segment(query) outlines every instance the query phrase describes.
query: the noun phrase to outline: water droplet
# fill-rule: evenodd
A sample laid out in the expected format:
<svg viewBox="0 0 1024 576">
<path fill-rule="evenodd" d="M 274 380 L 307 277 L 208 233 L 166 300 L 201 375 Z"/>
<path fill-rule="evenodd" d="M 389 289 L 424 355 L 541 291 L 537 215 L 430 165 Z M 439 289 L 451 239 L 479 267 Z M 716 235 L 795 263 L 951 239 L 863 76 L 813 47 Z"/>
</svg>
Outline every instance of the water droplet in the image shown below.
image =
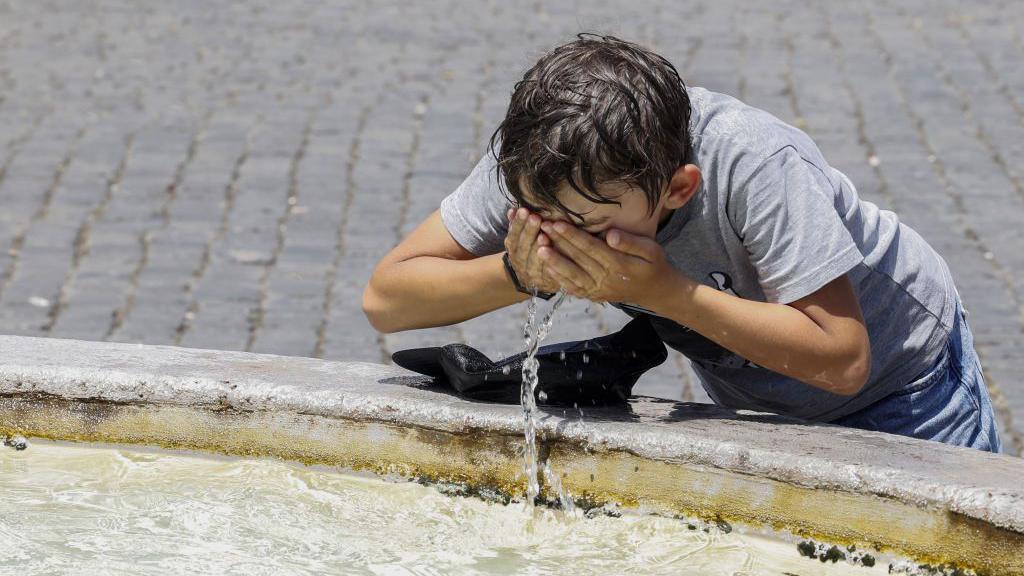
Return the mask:
<svg viewBox="0 0 1024 576">
<path fill-rule="evenodd" d="M 577 380 L 581 380 L 583 374 L 582 369 L 579 369 L 576 374 L 576 378 Z"/>
<path fill-rule="evenodd" d="M 566 354 L 564 350 L 560 352 L 559 356 L 561 361 L 564 362 L 566 358 Z"/>
<path fill-rule="evenodd" d="M 586 353 L 584 353 L 583 356 L 583 360 L 584 364 L 588 364 L 589 362 L 589 355 Z"/>
<path fill-rule="evenodd" d="M 509 375 L 510 373 L 510 367 L 509 365 L 505 365 L 502 369 L 502 373 L 505 375 Z"/>
<path fill-rule="evenodd" d="M 869 156 L 868 161 L 869 165 L 873 167 L 876 167 L 880 165 L 880 160 L 876 155 L 873 155 Z"/>
<path fill-rule="evenodd" d="M 538 394 L 538 399 L 542 402 L 546 402 L 548 397 L 548 395 L 543 391 L 539 391 Z"/>
</svg>

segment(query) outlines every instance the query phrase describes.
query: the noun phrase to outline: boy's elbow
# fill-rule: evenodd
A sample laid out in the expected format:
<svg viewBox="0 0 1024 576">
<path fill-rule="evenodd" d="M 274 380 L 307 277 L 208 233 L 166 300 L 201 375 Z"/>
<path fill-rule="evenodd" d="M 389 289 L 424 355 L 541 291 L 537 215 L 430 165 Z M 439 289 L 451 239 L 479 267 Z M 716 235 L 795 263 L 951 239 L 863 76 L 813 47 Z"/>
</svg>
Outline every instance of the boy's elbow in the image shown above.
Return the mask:
<svg viewBox="0 0 1024 576">
<path fill-rule="evenodd" d="M 388 318 L 394 316 L 388 313 L 386 303 L 376 292 L 373 288 L 371 281 L 364 289 L 362 297 L 362 309 L 364 314 L 372 327 L 379 332 L 387 334 L 395 332 L 401 329 L 388 322 Z"/>
<path fill-rule="evenodd" d="M 836 393 L 846 396 L 852 396 L 858 394 L 864 387 L 868 381 L 869 371 L 856 367 L 852 367 L 845 371 L 840 389 L 836 390 Z"/>
<path fill-rule="evenodd" d="M 858 394 L 865 386 L 870 376 L 871 368 L 871 359 L 870 346 L 865 342 L 853 356 L 852 360 L 848 360 L 844 363 L 840 378 L 841 386 L 837 393 L 844 395 L 850 396 Z"/>
</svg>

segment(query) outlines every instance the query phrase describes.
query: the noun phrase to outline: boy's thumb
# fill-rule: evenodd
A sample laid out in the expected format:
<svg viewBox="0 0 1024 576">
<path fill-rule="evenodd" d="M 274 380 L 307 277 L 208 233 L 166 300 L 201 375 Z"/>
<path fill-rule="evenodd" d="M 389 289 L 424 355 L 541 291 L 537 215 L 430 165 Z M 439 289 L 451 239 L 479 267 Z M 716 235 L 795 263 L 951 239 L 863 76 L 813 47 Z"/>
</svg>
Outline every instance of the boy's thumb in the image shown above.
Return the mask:
<svg viewBox="0 0 1024 576">
<path fill-rule="evenodd" d="M 654 241 L 646 237 L 632 234 L 617 229 L 613 229 L 608 232 L 606 239 L 607 244 L 614 249 L 624 253 L 636 256 L 648 260 L 653 258 L 653 249 L 656 244 Z"/>
</svg>

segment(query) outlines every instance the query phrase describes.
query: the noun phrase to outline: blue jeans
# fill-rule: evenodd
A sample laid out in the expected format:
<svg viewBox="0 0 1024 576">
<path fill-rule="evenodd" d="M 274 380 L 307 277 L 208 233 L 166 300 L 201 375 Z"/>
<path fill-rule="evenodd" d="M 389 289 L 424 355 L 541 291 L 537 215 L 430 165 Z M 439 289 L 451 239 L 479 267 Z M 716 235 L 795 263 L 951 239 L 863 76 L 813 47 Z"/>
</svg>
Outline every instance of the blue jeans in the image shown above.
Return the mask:
<svg viewBox="0 0 1024 576">
<path fill-rule="evenodd" d="M 875 430 L 1000 453 L 1002 448 L 993 409 L 964 309 L 958 296 L 953 329 L 946 345 L 936 362 L 906 387 L 854 413 L 841 417 L 831 423 L 868 430 Z"/>
</svg>

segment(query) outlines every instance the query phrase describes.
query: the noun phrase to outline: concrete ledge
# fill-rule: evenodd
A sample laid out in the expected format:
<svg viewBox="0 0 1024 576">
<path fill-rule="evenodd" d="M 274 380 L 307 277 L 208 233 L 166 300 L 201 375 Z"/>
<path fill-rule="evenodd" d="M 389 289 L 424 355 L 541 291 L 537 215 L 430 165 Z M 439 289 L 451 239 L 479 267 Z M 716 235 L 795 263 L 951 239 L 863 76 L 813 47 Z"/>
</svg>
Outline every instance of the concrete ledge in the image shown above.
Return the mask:
<svg viewBox="0 0 1024 576">
<path fill-rule="evenodd" d="M 541 452 L 574 495 L 596 504 L 613 502 L 668 514 L 683 514 L 770 527 L 841 544 L 874 547 L 930 562 L 951 562 L 983 573 L 1024 575 L 1024 460 L 884 434 L 802 422 L 773 415 L 731 411 L 709 406 L 638 398 L 626 410 L 546 411 L 540 424 Z M 522 416 L 519 407 L 468 402 L 430 385 L 425 379 L 389 366 L 234 352 L 0 335 L 0 432 L 58 439 L 150 444 L 244 455 L 271 455 L 293 460 L 461 483 L 518 497 L 526 491 L 521 469 Z"/>
</svg>

